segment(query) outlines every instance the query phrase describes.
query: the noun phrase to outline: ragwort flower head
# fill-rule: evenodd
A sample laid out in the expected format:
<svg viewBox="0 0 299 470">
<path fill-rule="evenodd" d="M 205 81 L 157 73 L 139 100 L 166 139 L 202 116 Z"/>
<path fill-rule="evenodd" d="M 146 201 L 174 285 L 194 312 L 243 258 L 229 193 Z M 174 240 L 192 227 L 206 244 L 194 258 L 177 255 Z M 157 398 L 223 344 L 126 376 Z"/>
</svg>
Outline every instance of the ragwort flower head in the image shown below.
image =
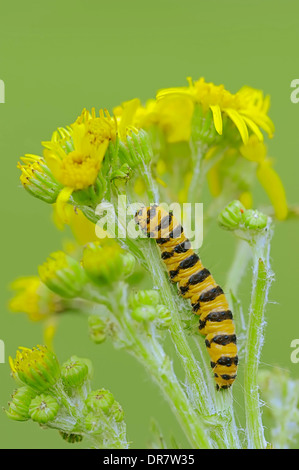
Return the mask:
<svg viewBox="0 0 299 470">
<path fill-rule="evenodd" d="M 190 99 L 195 104 L 201 105 L 204 111 L 211 110 L 213 117 L 214 126 L 218 134 L 222 136 L 223 130 L 223 118 L 226 117 L 235 125 L 239 132 L 243 142 L 247 143 L 249 136 L 248 128 L 257 136 L 259 140 L 263 140 L 263 135 L 260 129 L 265 131 L 269 137 L 273 137 L 274 126 L 267 114 L 270 102 L 268 96 L 264 97 L 261 91 L 248 87 L 244 87 L 234 94 L 230 93 L 223 85 L 217 86 L 212 83 L 208 83 L 202 78 L 194 82 L 189 78 L 189 86 L 164 89 L 160 90 L 157 95 L 158 102 L 172 97 L 183 96 Z"/>
<path fill-rule="evenodd" d="M 61 298 L 49 290 L 45 284 L 43 284 L 38 276 L 25 276 L 17 279 L 11 284 L 11 288 L 15 293 L 9 303 L 10 310 L 14 312 L 23 312 L 27 314 L 30 320 L 35 321 L 44 320 L 62 311 L 63 307 L 61 302 Z"/>
<path fill-rule="evenodd" d="M 116 134 L 115 121 L 107 114 L 106 116 L 101 109 L 100 116 L 96 117 L 94 108 L 91 113 L 84 109 L 82 113 L 72 125 L 66 129 L 60 128 L 53 133 L 51 141 L 47 142 L 42 142 L 45 148 L 44 155 L 46 161 L 53 174 L 56 178 L 64 187 L 68 187 L 74 190 L 80 190 L 92 185 L 95 181 L 110 140 L 115 139 Z"/>
<path fill-rule="evenodd" d="M 65 205 L 74 191 L 78 191 L 86 189 L 92 186 L 96 181 L 107 149 L 110 141 L 115 140 L 116 136 L 116 121 L 112 119 L 107 111 L 100 110 L 98 118 L 93 108 L 90 114 L 85 108 L 81 114 L 73 124 L 66 128 L 58 128 L 52 135 L 51 141 L 43 142 L 44 150 L 44 157 L 47 164 L 52 173 L 57 180 L 63 187 L 57 199 L 57 208 L 61 218 L 68 222 L 67 216 L 65 213 Z"/>
</svg>

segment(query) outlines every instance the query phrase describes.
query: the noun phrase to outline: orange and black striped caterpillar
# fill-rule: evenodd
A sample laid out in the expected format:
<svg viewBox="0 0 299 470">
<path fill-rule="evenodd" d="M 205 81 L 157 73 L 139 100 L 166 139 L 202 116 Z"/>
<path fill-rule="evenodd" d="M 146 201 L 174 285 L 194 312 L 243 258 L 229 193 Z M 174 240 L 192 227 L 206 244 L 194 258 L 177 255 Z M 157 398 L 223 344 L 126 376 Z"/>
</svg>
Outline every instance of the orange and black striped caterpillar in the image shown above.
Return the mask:
<svg viewBox="0 0 299 470">
<path fill-rule="evenodd" d="M 205 343 L 211 359 L 211 366 L 213 370 L 217 389 L 225 389 L 231 386 L 236 377 L 238 361 L 235 328 L 232 314 L 222 288 L 217 284 L 211 274 L 202 264 L 197 254 L 192 250 L 190 240 L 184 235 L 183 227 L 176 220 L 172 213 L 166 211 L 159 205 L 141 208 L 135 215 L 135 221 L 150 238 L 155 238 L 161 250 L 161 256 L 167 268 L 169 276 L 172 282 L 178 283 L 178 287 L 182 296 L 191 300 L 193 312 L 200 317 L 199 322 L 199 331 L 206 336 Z"/>
</svg>

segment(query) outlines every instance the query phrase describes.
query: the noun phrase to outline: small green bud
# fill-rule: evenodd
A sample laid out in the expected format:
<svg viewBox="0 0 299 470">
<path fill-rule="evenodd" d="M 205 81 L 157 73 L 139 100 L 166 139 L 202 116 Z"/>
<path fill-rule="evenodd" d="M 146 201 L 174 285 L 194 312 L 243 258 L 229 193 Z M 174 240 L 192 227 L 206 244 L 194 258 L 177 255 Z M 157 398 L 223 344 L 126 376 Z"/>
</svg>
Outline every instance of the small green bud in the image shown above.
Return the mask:
<svg viewBox="0 0 299 470">
<path fill-rule="evenodd" d="M 110 410 L 110 416 L 112 416 L 116 422 L 119 422 L 123 421 L 124 417 L 124 411 L 118 402 L 115 401 L 111 407 Z"/>
<path fill-rule="evenodd" d="M 95 282 L 101 285 L 110 283 L 118 280 L 121 278 L 123 271 L 123 263 L 122 250 L 115 240 L 110 239 L 101 246 L 99 243 L 91 243 L 86 246 L 83 252 L 82 264 L 89 277 Z"/>
<path fill-rule="evenodd" d="M 55 418 L 57 414 L 59 409 L 59 405 L 56 399 L 49 395 L 41 394 L 32 400 L 29 409 L 29 413 L 32 420 L 37 422 L 41 424 L 45 424 L 50 421 L 51 421 Z"/>
<path fill-rule="evenodd" d="M 191 129 L 191 139 L 195 142 L 199 142 L 210 145 L 215 143 L 219 137 L 216 131 L 213 119 L 213 115 L 211 109 L 205 110 L 201 104 L 197 104 L 194 106 L 194 110 L 192 114 Z"/>
<path fill-rule="evenodd" d="M 12 396 L 12 400 L 9 404 L 9 409 L 5 411 L 7 415 L 10 419 L 20 421 L 27 421 L 30 417 L 29 412 L 29 408 L 31 401 L 35 394 L 29 387 L 23 386 L 15 391 Z"/>
<path fill-rule="evenodd" d="M 171 314 L 168 308 L 163 305 L 159 305 L 156 307 L 157 313 L 157 317 L 162 320 L 161 324 L 158 326 L 166 328 L 170 325 L 172 320 L 171 315 Z"/>
<path fill-rule="evenodd" d="M 108 412 L 114 402 L 114 398 L 111 392 L 107 390 L 103 389 L 100 389 L 96 391 L 92 391 L 88 396 L 85 403 L 86 403 L 87 408 L 91 411 L 95 412 L 99 411 Z"/>
<path fill-rule="evenodd" d="M 60 296 L 68 298 L 73 298 L 79 295 L 86 281 L 86 276 L 84 271 L 78 262 L 74 259 L 61 251 L 59 251 L 51 254 L 44 264 L 39 267 L 38 271 L 42 282 L 47 285 L 47 287 Z"/>
<path fill-rule="evenodd" d="M 83 436 L 80 434 L 71 434 L 61 431 L 59 431 L 59 433 L 63 439 L 69 443 L 78 443 L 82 441 L 83 440 Z"/>
<path fill-rule="evenodd" d="M 87 379 L 88 373 L 88 368 L 86 364 L 78 358 L 76 356 L 72 356 L 69 360 L 64 363 L 61 368 L 61 377 L 65 385 L 69 387 L 75 387 L 79 386 Z"/>
<path fill-rule="evenodd" d="M 130 295 L 130 300 L 129 298 L 130 306 L 133 308 L 138 307 L 143 305 L 154 306 L 158 305 L 160 298 L 159 291 L 151 289 L 153 290 L 140 290 L 134 293 L 132 292 Z"/>
<path fill-rule="evenodd" d="M 127 137 L 124 143 L 120 142 L 119 151 L 119 157 L 122 163 L 127 163 L 131 168 L 135 168 L 141 164 L 149 164 L 153 157 L 153 153 L 151 143 L 148 134 L 144 130 L 140 129 L 141 130 L 132 131 Z"/>
<path fill-rule="evenodd" d="M 94 369 L 93 370 L 93 365 L 91 360 L 86 358 L 80 358 L 80 361 L 86 365 L 88 369 L 88 375 L 87 377 L 90 381 L 93 377 Z M 72 359 L 77 357 L 76 356 L 72 356 L 71 360 Z"/>
<path fill-rule="evenodd" d="M 28 154 L 21 158 L 17 166 L 21 171 L 20 179 L 25 189 L 32 195 L 37 198 L 42 200 L 47 203 L 53 204 L 56 200 L 60 190 L 61 190 L 61 185 L 56 180 L 47 166 L 45 162 L 44 158 Z"/>
<path fill-rule="evenodd" d="M 132 318 L 133 318 L 137 321 L 150 321 L 154 320 L 157 316 L 157 311 L 156 307 L 148 306 L 144 306 L 136 307 L 136 308 L 132 310 Z"/>
<path fill-rule="evenodd" d="M 86 416 L 85 421 L 85 426 L 87 430 L 92 432 L 93 433 L 99 430 L 101 423 L 100 417 L 91 412 Z"/>
<path fill-rule="evenodd" d="M 245 212 L 244 217 L 244 223 L 245 227 L 254 230 L 260 230 L 266 227 L 268 222 L 268 217 L 264 214 L 260 212 L 257 210 L 250 210 L 250 209 Z"/>
<path fill-rule="evenodd" d="M 131 170 L 130 166 L 126 163 L 124 163 L 121 167 L 111 173 L 110 179 L 113 180 L 117 179 L 119 180 L 123 180 L 127 181 L 129 179 Z"/>
<path fill-rule="evenodd" d="M 56 355 L 45 346 L 38 346 L 31 349 L 21 347 L 16 355 L 16 359 L 9 358 L 11 368 L 13 375 L 17 377 L 24 385 L 27 385 L 37 392 L 42 392 L 48 389 L 56 383 L 60 375 L 60 367 Z"/>
<path fill-rule="evenodd" d="M 131 275 L 133 272 L 135 268 L 136 262 L 135 258 L 131 253 L 127 252 L 122 255 L 123 269 L 123 274 L 125 278 Z"/>
<path fill-rule="evenodd" d="M 106 337 L 105 329 L 106 327 L 106 322 L 105 322 L 97 315 L 92 315 L 88 317 L 88 321 L 89 333 L 91 339 L 95 344 L 99 344 L 105 341 Z"/>
<path fill-rule="evenodd" d="M 229 230 L 234 230 L 238 228 L 242 222 L 244 217 L 244 213 L 246 210 L 239 200 L 234 200 L 227 205 L 218 216 L 218 221 L 221 226 Z"/>
</svg>

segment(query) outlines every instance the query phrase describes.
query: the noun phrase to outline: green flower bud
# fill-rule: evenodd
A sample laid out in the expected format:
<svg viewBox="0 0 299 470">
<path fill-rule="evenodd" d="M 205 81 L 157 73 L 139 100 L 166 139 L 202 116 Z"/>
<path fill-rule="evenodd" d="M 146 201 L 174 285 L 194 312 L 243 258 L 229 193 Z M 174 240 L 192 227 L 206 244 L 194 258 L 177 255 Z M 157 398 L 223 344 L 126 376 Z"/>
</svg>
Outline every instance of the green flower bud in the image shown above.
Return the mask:
<svg viewBox="0 0 299 470">
<path fill-rule="evenodd" d="M 80 434 L 69 434 L 65 432 L 61 431 L 59 431 L 59 433 L 63 439 L 69 443 L 78 443 L 82 441 L 83 440 L 83 436 Z"/>
<path fill-rule="evenodd" d="M 256 210 L 247 210 L 244 215 L 244 224 L 246 228 L 254 230 L 260 230 L 266 227 L 268 222 L 268 217 L 262 213 Z"/>
<path fill-rule="evenodd" d="M 60 367 L 56 355 L 45 346 L 38 346 L 31 349 L 25 348 L 22 347 L 16 354 L 16 359 L 9 358 L 9 360 L 13 375 L 17 377 L 23 384 L 27 385 L 37 392 L 42 392 L 48 389 L 56 383 L 60 375 Z"/>
<path fill-rule="evenodd" d="M 153 290 L 140 290 L 134 293 L 132 292 L 129 299 L 130 305 L 133 308 L 138 307 L 143 305 L 154 306 L 158 305 L 160 298 L 159 291 L 151 289 Z"/>
<path fill-rule="evenodd" d="M 29 409 L 29 413 L 32 420 L 37 422 L 41 424 L 45 424 L 50 421 L 51 421 L 55 418 L 57 414 L 59 409 L 59 405 L 56 399 L 49 395 L 41 394 L 32 400 Z"/>
<path fill-rule="evenodd" d="M 99 411 L 108 412 L 114 402 L 114 398 L 111 392 L 107 390 L 103 389 L 100 389 L 96 391 L 92 391 L 88 396 L 85 402 L 87 407 L 90 411 L 97 412 Z"/>
<path fill-rule="evenodd" d="M 195 104 L 191 124 L 191 137 L 194 142 L 201 142 L 210 145 L 212 142 L 215 146 L 215 143 L 220 136 L 217 134 L 213 120 L 213 115 L 210 109 L 206 110 L 199 104 Z"/>
<path fill-rule="evenodd" d="M 5 411 L 7 415 L 10 419 L 20 421 L 27 421 L 30 417 L 29 412 L 29 408 L 31 401 L 35 394 L 33 390 L 28 387 L 24 386 L 15 391 L 12 396 L 12 400 L 9 404 L 9 409 Z"/>
<path fill-rule="evenodd" d="M 37 198 L 42 200 L 47 203 L 51 204 L 55 202 L 62 186 L 56 181 L 46 164 L 44 158 L 37 156 L 28 154 L 21 158 L 17 166 L 21 171 L 20 179 L 25 189 L 32 195 Z"/>
<path fill-rule="evenodd" d="M 106 327 L 106 322 L 105 322 L 97 315 L 92 315 L 88 317 L 89 334 L 91 339 L 94 343 L 99 344 L 105 341 L 106 337 L 105 329 Z"/>
<path fill-rule="evenodd" d="M 79 295 L 86 281 L 86 276 L 84 271 L 76 260 L 60 251 L 51 254 L 45 263 L 39 267 L 39 274 L 42 281 L 50 289 L 54 292 L 63 297 L 69 298 L 73 298 Z"/>
<path fill-rule="evenodd" d="M 123 421 L 124 417 L 124 411 L 118 402 L 115 401 L 111 407 L 110 410 L 110 416 L 113 417 L 116 422 L 120 422 Z"/>
<path fill-rule="evenodd" d="M 119 169 L 115 170 L 111 173 L 110 179 L 113 180 L 117 180 L 115 179 L 127 181 L 129 179 L 131 170 L 130 166 L 126 163 L 124 163 Z"/>
<path fill-rule="evenodd" d="M 134 168 L 141 164 L 149 164 L 153 157 L 153 153 L 151 143 L 148 135 L 143 129 L 137 130 L 132 132 L 127 137 L 125 143 L 120 142 L 119 151 L 119 157 L 122 163 L 126 163 L 132 168 Z"/>
<path fill-rule="evenodd" d="M 101 423 L 100 417 L 91 412 L 86 416 L 85 421 L 85 426 L 87 430 L 92 432 L 93 433 L 99 430 Z"/>
<path fill-rule="evenodd" d="M 156 307 L 148 306 L 141 306 L 134 309 L 133 309 L 131 314 L 134 319 L 141 322 L 144 321 L 150 321 L 154 320 L 157 316 L 157 311 Z"/>
<path fill-rule="evenodd" d="M 234 230 L 238 228 L 243 221 L 244 217 L 245 208 L 239 200 L 234 200 L 228 204 L 218 216 L 218 221 L 221 226 L 229 230 Z"/>
<path fill-rule="evenodd" d="M 171 314 L 168 308 L 163 305 L 159 305 L 156 307 L 157 317 L 162 320 L 163 320 L 159 326 L 161 327 L 168 328 L 172 321 Z"/>
<path fill-rule="evenodd" d="M 123 263 L 122 250 L 115 240 L 110 239 L 101 246 L 99 243 L 91 243 L 86 246 L 83 253 L 82 265 L 90 278 L 95 282 L 101 285 L 103 284 L 107 284 L 120 279 L 123 273 Z"/>
<path fill-rule="evenodd" d="M 61 368 L 61 377 L 65 385 L 69 387 L 75 387 L 79 386 L 87 379 L 88 373 L 88 368 L 86 364 L 78 358 L 76 356 L 72 356 L 69 360 L 64 363 Z"/>
<path fill-rule="evenodd" d="M 136 262 L 135 258 L 131 253 L 127 252 L 122 255 L 123 269 L 123 274 L 125 278 L 131 275 L 133 272 L 135 268 Z"/>
<path fill-rule="evenodd" d="M 80 361 L 86 365 L 88 369 L 88 375 L 87 377 L 90 381 L 93 377 L 94 370 L 93 368 L 92 361 L 90 359 L 84 358 L 80 358 Z M 76 358 L 76 356 L 72 356 L 71 359 Z"/>
</svg>

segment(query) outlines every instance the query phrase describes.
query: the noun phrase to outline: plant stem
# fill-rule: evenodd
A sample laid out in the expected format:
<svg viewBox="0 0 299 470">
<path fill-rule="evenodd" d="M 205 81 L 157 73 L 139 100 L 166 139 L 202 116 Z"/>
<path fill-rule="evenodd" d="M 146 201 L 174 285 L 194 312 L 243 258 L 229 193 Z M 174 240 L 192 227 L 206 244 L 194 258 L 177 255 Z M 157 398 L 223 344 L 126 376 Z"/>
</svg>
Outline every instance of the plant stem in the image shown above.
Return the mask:
<svg viewBox="0 0 299 470">
<path fill-rule="evenodd" d="M 193 168 L 192 177 L 189 187 L 188 192 L 188 202 L 193 204 L 194 203 L 199 202 L 198 199 L 199 199 L 201 188 L 202 190 L 201 171 L 202 163 L 203 151 L 200 145 L 196 145 L 196 150 L 193 150 L 194 156 L 193 160 L 194 164 Z"/>
<path fill-rule="evenodd" d="M 249 315 L 249 321 L 247 331 L 245 362 L 244 380 L 245 398 L 245 403 L 247 430 L 248 448 L 264 449 L 266 445 L 261 415 L 257 376 L 261 350 L 263 342 L 264 318 L 264 313 L 268 298 L 268 292 L 272 279 L 272 275 L 269 264 L 270 234 L 253 248 L 254 258 L 253 285 Z"/>
<path fill-rule="evenodd" d="M 212 448 L 205 428 L 198 415 L 189 401 L 178 380 L 174 372 L 172 364 L 168 357 L 158 343 L 150 345 L 155 346 L 156 354 L 151 354 L 151 350 L 150 346 L 147 342 L 139 344 L 138 353 L 134 350 L 133 354 L 144 366 L 148 371 L 161 390 L 165 398 L 168 402 L 173 412 L 181 426 L 192 448 L 201 448 L 205 449 Z M 157 353 L 159 353 L 159 360 L 157 360 Z"/>
<path fill-rule="evenodd" d="M 153 285 L 159 289 L 162 300 L 171 312 L 172 320 L 169 330 L 175 347 L 184 370 L 186 374 L 187 384 L 192 405 L 197 407 L 200 412 L 205 415 L 211 414 L 214 410 L 210 395 L 205 382 L 204 376 L 191 350 L 184 331 L 179 314 L 180 309 L 182 311 L 184 307 L 179 305 L 178 293 L 174 291 L 168 280 L 163 264 L 161 263 L 160 256 L 157 246 L 154 242 L 148 241 L 148 254 L 147 259 L 149 270 L 153 279 Z"/>
</svg>

